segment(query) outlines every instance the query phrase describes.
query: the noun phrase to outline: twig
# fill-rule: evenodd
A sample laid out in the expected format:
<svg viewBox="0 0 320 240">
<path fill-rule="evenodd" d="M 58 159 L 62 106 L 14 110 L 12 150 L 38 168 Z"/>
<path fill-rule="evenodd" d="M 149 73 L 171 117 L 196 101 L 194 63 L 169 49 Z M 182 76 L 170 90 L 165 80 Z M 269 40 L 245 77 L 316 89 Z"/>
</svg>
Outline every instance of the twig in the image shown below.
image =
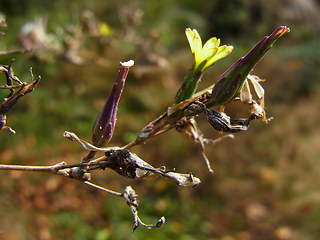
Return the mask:
<svg viewBox="0 0 320 240">
<path fill-rule="evenodd" d="M 95 184 L 88 181 L 83 182 L 86 184 L 87 184 L 87 185 L 102 191 L 109 193 L 114 195 L 123 197 L 123 194 L 118 192 L 107 189 Z"/>
<path fill-rule="evenodd" d="M 45 172 L 52 172 L 53 166 L 34 166 L 16 165 L 8 165 L 0 164 L 0 170 L 9 170 L 24 171 L 28 171 Z"/>
<path fill-rule="evenodd" d="M 153 225 L 146 224 L 142 222 L 142 221 L 138 215 L 138 211 L 139 203 L 137 198 L 138 196 L 132 188 L 131 186 L 127 186 L 123 195 L 123 196 L 127 202 L 127 203 L 130 207 L 132 213 L 134 217 L 134 225 L 132 233 L 133 232 L 137 229 L 137 227 L 140 225 L 149 229 L 162 227 L 165 222 L 165 218 L 163 216 L 159 219 L 157 223 Z"/>
<path fill-rule="evenodd" d="M 165 222 L 165 218 L 161 217 L 156 224 L 146 224 L 142 221 L 138 215 L 138 202 L 137 198 L 138 196 L 132 188 L 131 186 L 127 186 L 124 193 L 120 193 L 103 187 L 88 181 L 83 181 L 83 177 L 74 178 L 71 170 L 69 175 L 67 171 L 60 171 L 66 169 L 71 169 L 75 170 L 80 166 L 89 166 L 101 164 L 101 162 L 87 163 L 82 163 L 70 165 L 66 165 L 65 162 L 61 162 L 52 166 L 35 166 L 13 165 L 8 165 L 0 164 L 0 170 L 8 170 L 25 171 L 44 172 L 48 172 L 56 174 L 67 177 L 73 178 L 80 181 L 89 186 L 94 188 L 116 196 L 124 198 L 129 206 L 133 215 L 134 220 L 134 224 L 133 231 L 140 225 L 149 229 L 161 227 Z"/>
</svg>

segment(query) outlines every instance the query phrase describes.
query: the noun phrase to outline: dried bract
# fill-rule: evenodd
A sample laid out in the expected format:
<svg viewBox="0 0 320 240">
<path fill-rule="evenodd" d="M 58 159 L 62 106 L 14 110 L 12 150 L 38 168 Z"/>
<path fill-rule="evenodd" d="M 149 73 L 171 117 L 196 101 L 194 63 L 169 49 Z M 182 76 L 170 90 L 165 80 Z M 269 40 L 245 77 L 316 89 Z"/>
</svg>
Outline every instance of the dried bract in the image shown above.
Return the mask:
<svg viewBox="0 0 320 240">
<path fill-rule="evenodd" d="M 138 215 L 138 211 L 139 203 L 137 199 L 138 196 L 132 188 L 131 186 L 127 186 L 123 195 L 123 196 L 126 200 L 134 216 L 134 225 L 132 233 L 133 232 L 134 232 L 140 224 L 141 225 L 149 229 L 157 228 L 162 227 L 165 222 L 165 218 L 163 217 L 160 218 L 156 224 L 152 225 L 150 225 L 143 223 Z"/>
<path fill-rule="evenodd" d="M 85 149 L 92 151 L 99 151 L 105 153 L 105 157 L 97 160 L 91 160 L 90 163 L 94 163 L 94 169 L 100 168 L 101 169 L 109 168 L 121 175 L 130 178 L 134 178 L 138 179 L 146 177 L 146 176 L 155 175 L 161 176 L 181 186 L 190 186 L 192 187 L 197 185 L 201 182 L 200 179 L 195 177 L 190 174 L 185 174 L 179 173 L 172 171 L 168 171 L 163 168 L 156 168 L 154 167 L 126 149 L 117 147 L 102 148 L 98 148 L 87 142 L 80 139 L 73 133 L 69 132 L 65 132 L 63 136 L 71 140 L 75 140 L 82 145 Z M 86 170 L 90 171 L 90 168 Z"/>
<path fill-rule="evenodd" d="M 204 113 L 208 121 L 215 130 L 222 132 L 232 132 L 234 133 L 247 130 L 251 121 L 258 118 L 255 114 L 251 114 L 250 118 L 232 119 L 226 114 L 212 109 L 207 108 L 206 105 L 200 102 L 194 102 L 197 104 L 202 107 Z"/>
<path fill-rule="evenodd" d="M 32 80 L 34 79 L 32 72 L 32 68 L 30 68 L 31 79 L 31 83 L 27 83 L 20 81 L 18 77 L 14 75 L 13 68 L 12 70 L 12 65 L 13 61 L 12 60 L 8 66 L 0 66 L 0 73 L 4 73 L 6 76 L 6 84 L 1 86 L 0 85 L 0 89 L 10 90 L 9 91 L 9 93 L 2 103 L 0 105 L 0 130 L 3 129 L 9 130 L 10 132 L 15 133 L 13 129 L 8 126 L 6 126 L 6 121 L 7 117 L 6 115 L 19 100 L 24 96 L 29 93 L 33 91 L 33 90 L 38 84 L 40 80 L 40 75 L 36 80 Z"/>
</svg>

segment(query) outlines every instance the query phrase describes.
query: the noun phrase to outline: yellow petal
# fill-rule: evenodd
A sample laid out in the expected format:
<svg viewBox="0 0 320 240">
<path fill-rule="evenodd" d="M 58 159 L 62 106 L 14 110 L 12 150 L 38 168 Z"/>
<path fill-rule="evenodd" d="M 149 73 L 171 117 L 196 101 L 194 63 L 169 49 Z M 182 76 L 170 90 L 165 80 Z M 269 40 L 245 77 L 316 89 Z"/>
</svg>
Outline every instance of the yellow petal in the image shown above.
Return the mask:
<svg viewBox="0 0 320 240">
<path fill-rule="evenodd" d="M 210 60 L 210 58 L 214 56 L 217 53 L 220 42 L 220 39 L 215 38 L 211 38 L 205 43 L 202 50 L 202 54 L 204 58 L 205 59 Z"/>
<path fill-rule="evenodd" d="M 204 44 L 203 49 L 208 48 L 215 47 L 219 47 L 220 43 L 220 39 L 218 39 L 215 37 L 214 37 L 210 39 Z"/>
<path fill-rule="evenodd" d="M 190 46 L 192 53 L 194 53 L 193 44 L 193 32 L 190 28 L 186 28 L 185 32 Z"/>
<path fill-rule="evenodd" d="M 195 60 L 196 64 L 200 64 L 204 59 L 203 60 L 202 47 L 202 43 L 201 38 L 196 29 L 193 29 L 193 49 L 195 57 Z"/>
<path fill-rule="evenodd" d="M 208 62 L 206 66 L 207 67 L 211 66 L 213 64 L 222 58 L 223 58 L 231 53 L 233 49 L 233 46 L 228 46 L 224 45 L 219 47 L 217 52 Z"/>
</svg>

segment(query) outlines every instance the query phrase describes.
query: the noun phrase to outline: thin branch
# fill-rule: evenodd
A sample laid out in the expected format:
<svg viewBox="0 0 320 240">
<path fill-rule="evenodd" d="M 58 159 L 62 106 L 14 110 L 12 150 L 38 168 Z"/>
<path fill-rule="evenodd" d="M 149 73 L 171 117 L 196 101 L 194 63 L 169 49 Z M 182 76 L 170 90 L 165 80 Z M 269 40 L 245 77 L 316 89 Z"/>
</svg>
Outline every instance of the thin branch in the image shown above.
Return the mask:
<svg viewBox="0 0 320 240">
<path fill-rule="evenodd" d="M 86 184 L 87 184 L 87 185 L 102 191 L 109 193 L 114 195 L 123 197 L 123 194 L 118 192 L 107 189 L 95 184 L 88 181 L 83 182 Z"/>
<path fill-rule="evenodd" d="M 16 165 L 8 165 L 0 164 L 0 170 L 9 170 L 24 171 L 28 171 L 45 172 L 52 172 L 53 166 L 34 166 Z"/>
</svg>

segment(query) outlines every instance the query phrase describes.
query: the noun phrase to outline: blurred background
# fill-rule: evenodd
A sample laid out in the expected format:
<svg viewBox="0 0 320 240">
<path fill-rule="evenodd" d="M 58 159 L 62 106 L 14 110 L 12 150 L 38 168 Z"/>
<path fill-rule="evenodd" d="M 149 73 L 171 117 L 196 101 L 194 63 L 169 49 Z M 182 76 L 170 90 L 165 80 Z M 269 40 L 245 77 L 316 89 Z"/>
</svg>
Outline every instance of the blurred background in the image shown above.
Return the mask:
<svg viewBox="0 0 320 240">
<path fill-rule="evenodd" d="M 0 50 L 33 48 L 29 53 L 0 56 L 0 63 L 5 65 L 15 58 L 13 66 L 16 75 L 23 81 L 30 81 L 29 66 L 35 75 L 43 76 L 39 86 L 8 113 L 8 125 L 18 132 L 15 136 L 6 131 L 0 131 L 0 163 L 5 164 L 48 165 L 64 161 L 71 163 L 78 163 L 87 153 L 77 144 L 62 138 L 64 130 L 73 132 L 90 143 L 92 125 L 112 86 L 121 61 L 134 60 L 135 64 L 129 74 L 119 108 L 117 125 L 110 146 L 122 146 L 133 140 L 141 129 L 173 103 L 174 96 L 191 64 L 191 55 L 184 31 L 186 27 L 196 28 L 204 41 L 213 36 L 220 38 L 221 44 L 234 45 L 234 51 L 205 74 L 199 89 L 211 85 L 223 71 L 252 48 L 263 36 L 268 35 L 278 26 L 287 25 L 292 30 L 276 42 L 273 47 L 254 69 L 253 73 L 266 80 L 263 84 L 266 92 L 266 114 L 274 119 L 267 125 L 260 121 L 253 121 L 248 131 L 237 134 L 235 139 L 226 139 L 213 146 L 207 145 L 206 152 L 215 172 L 210 175 L 202 159 L 200 146 L 174 129 L 131 150 L 155 166 L 166 166 L 187 173 L 191 172 L 203 181 L 196 188 L 184 188 L 162 179 L 139 181 L 128 180 L 108 170 L 93 174 L 93 182 L 122 193 L 126 185 L 131 185 L 140 196 L 140 216 L 147 223 L 155 223 L 163 214 L 167 220 L 163 228 L 152 230 L 139 228 L 131 235 L 133 225 L 131 212 L 123 200 L 88 187 L 78 182 L 47 174 L 0 171 L 0 239 L 91 239 L 95 240 L 126 239 L 232 240 L 261 239 L 320 239 L 320 189 L 317 183 L 320 173 L 319 161 L 320 151 L 320 115 L 317 110 L 320 99 L 320 52 L 319 48 L 320 22 L 319 0 L 244 0 L 216 1 L 168 0 L 157 1 L 143 0 L 78 1 L 64 0 L 47 1 L 35 0 L 0 0 L 0 12 L 7 20 L 7 27 L 0 39 Z M 240 104 L 232 104 L 225 109 L 228 114 L 246 118 L 250 111 Z M 199 127 L 207 138 L 220 137 L 203 118 L 198 117 Z M 0 97 L 5 97 L 8 93 L 1 90 Z M 6 80 L 2 75 L 1 84 Z"/>
</svg>

